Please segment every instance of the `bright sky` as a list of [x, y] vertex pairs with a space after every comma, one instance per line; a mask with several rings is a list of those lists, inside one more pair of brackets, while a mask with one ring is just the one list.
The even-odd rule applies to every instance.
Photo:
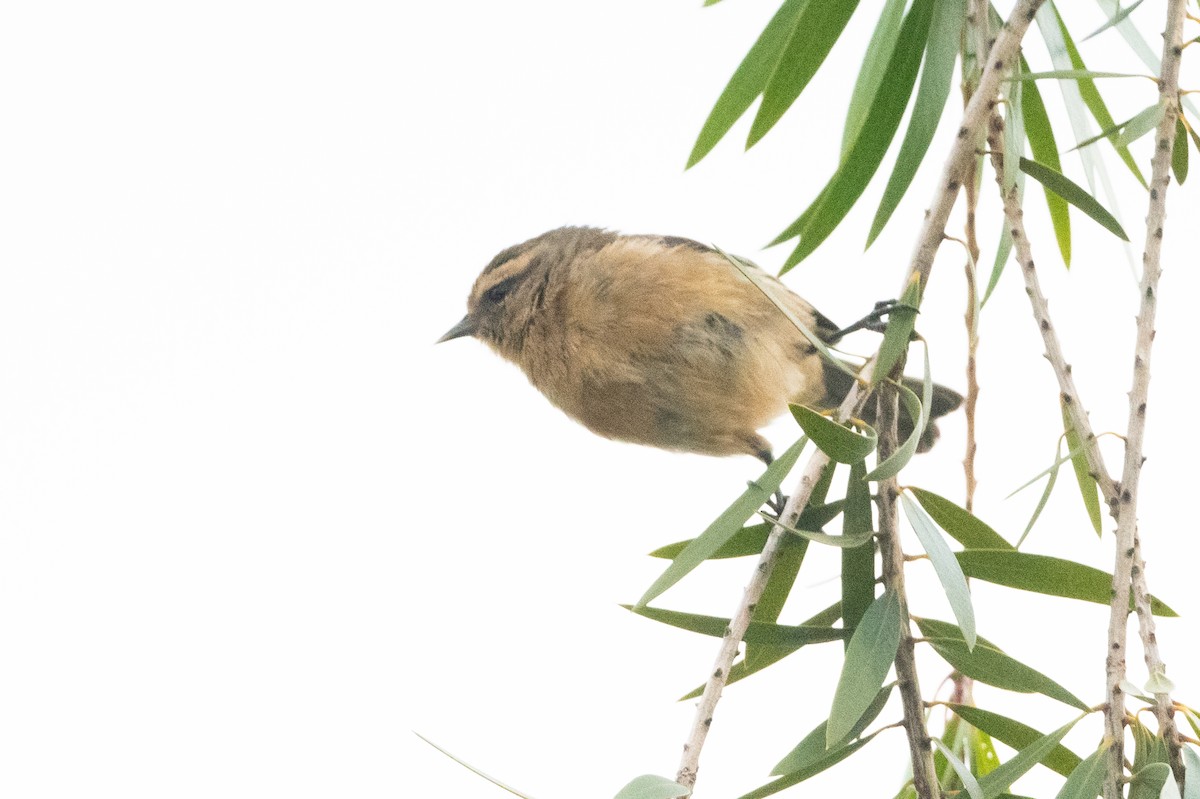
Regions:
[[[836, 160], [847, 95], [872, 24], [866, 3], [812, 88], [763, 144], [743, 155], [746, 121], [702, 165], [684, 173], [686, 155], [713, 101], [777, 4], [767, 2], [683, 3], [276, 3], [26, 3], [8, 10], [0, 35], [0, 204], [0, 608], [0, 751], [5, 795], [49, 797], [498, 797], [504, 794], [418, 741], [413, 729], [535, 797], [608, 797], [638, 773], [673, 774], [693, 710], [675, 700], [707, 675], [717, 642], [657, 625], [623, 612], [665, 566], [644, 553], [701, 531], [761, 468], [751, 459], [677, 455], [599, 440], [568, 420], [479, 342], [431, 343], [460, 317], [474, 276], [499, 249], [565, 223], [689, 236], [779, 267], [786, 249], [760, 250], [813, 199]], [[1197, 185], [1172, 188], [1141, 517], [1151, 586], [1188, 619], [1162, 623], [1159, 640], [1183, 701], [1198, 702], [1193, 487], [1187, 471], [1195, 339]], [[1035, 186], [1028, 216], [1053, 311], [1096, 430], [1124, 429], [1145, 193], [1103, 152], [1134, 251], [1076, 212], [1073, 268], [1062, 269]], [[1060, 425], [1054, 384], [1015, 271], [1006, 274], [982, 320], [979, 513], [1014, 541], [1037, 500], [1038, 489], [1004, 497], [1051, 462]], [[702, 762], [701, 796], [734, 796], [766, 781], [768, 769], [826, 715], [841, 657], [837, 644], [809, 648], [725, 694]], [[865, 207], [786, 280], [827, 315], [845, 323], [897, 292], [936, 170], [926, 167], [884, 236], [865, 254], [861, 246], [883, 181], [872, 184]], [[1094, 703], [1102, 700], [1105, 608], [973, 586], [981, 633]], [[939, 381], [963, 389], [962, 252], [948, 244], [938, 261], [921, 323]], [[1025, 548], [1108, 567], [1111, 536], [1097, 544], [1067, 473]], [[905, 776], [902, 734], [890, 732], [850, 763], [813, 780], [808, 795], [829, 795], [854, 780], [855, 795], [891, 796]], [[661, 598], [661, 606], [728, 616], [753, 565], [740, 559], [708, 567]], [[904, 479], [961, 500], [962, 414]], [[797, 623], [836, 593], [836, 555], [814, 546], [784, 620]], [[979, 704], [1054, 728], [1071, 717], [1064, 706], [979, 687]], [[914, 613], [950, 618], [931, 569], [921, 562], [909, 567]], [[1142, 71], [1110, 31], [1084, 51], [1092, 68]], [[1154, 101], [1151, 82], [1105, 83], [1119, 120]], [[989, 264], [998, 226], [989, 178], [983, 242]], [[1069, 4], [1085, 34], [1103, 19], [1093, 4]], [[1145, 3], [1133, 17], [1157, 32], [1161, 3]], [[1098, 740], [1098, 722], [1068, 740], [1082, 754]], [[797, 434], [786, 420], [766, 433], [780, 448]], [[1058, 782], [1036, 773], [1021, 789], [1044, 793]], [[944, 668], [927, 656], [927, 697]], [[1030, 58], [1046, 67], [1036, 36]]]

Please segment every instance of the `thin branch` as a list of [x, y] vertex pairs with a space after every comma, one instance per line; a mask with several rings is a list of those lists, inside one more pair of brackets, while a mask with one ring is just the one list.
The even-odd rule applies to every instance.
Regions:
[[[902, 288], [907, 287], [915, 276], [922, 288], [927, 285], [935, 256], [943, 238], [946, 225], [960, 187], [962, 171], [974, 155], [975, 136], [989, 113], [1001, 82], [1018, 53], [1020, 42], [1044, 0], [1018, 0], [1009, 20], [991, 50], [976, 93], [967, 106], [931, 206], [926, 214]], [[683, 751], [676, 781], [685, 787], [695, 788], [700, 756], [714, 712], [754, 610], [761, 597], [778, 555], [784, 529], [776, 524], [769, 535], [752, 577], [734, 614], [697, 707], [697, 712]], [[794, 525], [806, 505], [819, 476], [830, 459], [818, 450], [810, 459], [781, 516], [783, 524]], [[837, 418], [844, 422], [865, 404], [868, 392], [863, 383], [856, 383], [839, 408]], [[869, 383], [876, 362], [872, 357], [859, 375]]]
[[[897, 478], [893, 477], [880, 481], [878, 493], [878, 538], [884, 586], [895, 593], [900, 603], [901, 637], [895, 660], [897, 683], [903, 710], [903, 724], [909, 744], [915, 793], [921, 799], [937, 799], [941, 795], [929, 736], [925, 724], [924, 705], [919, 683], [905, 589], [904, 568], [905, 558], [900, 544], [896, 508], [899, 491]], [[882, 383], [878, 392], [879, 458], [886, 459], [897, 445], [897, 392], [890, 384]]]
[[[1168, 0], [1159, 90], [1159, 105], [1164, 110], [1155, 135], [1156, 146], [1152, 160], [1148, 211], [1140, 288], [1141, 304], [1138, 316], [1129, 413], [1116, 544], [1116, 570], [1127, 571], [1133, 587], [1146, 664], [1152, 678], [1166, 673], [1158, 650], [1137, 534], [1137, 505], [1144, 447], [1144, 438], [1159, 280], [1161, 275], [1161, 251], [1166, 213], [1166, 199], [1171, 180], [1172, 151], [1179, 108], [1179, 76], [1182, 48], [1182, 31], [1186, 8], [1186, 0]], [[1174, 777], [1183, 785], [1183, 767], [1170, 695], [1165, 692], [1155, 693], [1159, 733], [1167, 740]], [[1123, 601], [1113, 600], [1109, 624], [1127, 625], [1128, 609]], [[1111, 646], [1110, 657], [1122, 657], [1121, 653]]]

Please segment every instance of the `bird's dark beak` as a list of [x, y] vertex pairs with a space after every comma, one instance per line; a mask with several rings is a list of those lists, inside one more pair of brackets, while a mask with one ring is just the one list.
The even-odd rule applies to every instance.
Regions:
[[476, 324], [469, 314], [468, 314], [435, 342], [440, 343], [461, 337], [473, 335], [476, 331]]

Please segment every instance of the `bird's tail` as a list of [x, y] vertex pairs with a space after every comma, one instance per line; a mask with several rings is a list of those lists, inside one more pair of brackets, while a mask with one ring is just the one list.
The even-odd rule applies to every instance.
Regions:
[[[931, 448], [940, 435], [936, 422], [939, 418], [957, 409], [962, 403], [963, 397], [954, 390], [935, 383], [933, 387], [929, 423], [921, 436], [917, 452], [925, 452]], [[827, 361], [824, 365], [824, 377], [826, 393], [823, 403], [827, 408], [834, 408], [841, 404], [855, 382], [855, 378]], [[902, 410], [898, 417], [898, 433], [900, 442], [906, 440], [913, 432], [913, 421]], [[876, 422], [876, 404], [872, 398], [862, 410], [862, 419], [873, 426]], [[905, 376], [902, 383], [920, 397], [922, 392], [923, 380]]]

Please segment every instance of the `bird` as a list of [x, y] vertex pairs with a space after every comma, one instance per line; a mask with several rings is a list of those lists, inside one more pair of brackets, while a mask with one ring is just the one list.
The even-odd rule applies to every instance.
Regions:
[[[772, 464], [772, 446], [757, 430], [787, 411], [789, 402], [825, 411], [839, 406], [857, 378], [826, 359], [777, 305], [718, 249], [684, 237], [621, 233], [597, 227], [560, 227], [501, 251], [483, 269], [469, 292], [466, 315], [437, 342], [472, 336], [518, 367], [551, 403], [599, 436], [668, 450], [716, 456], [746, 454]], [[840, 328], [792, 290], [750, 262], [742, 261], [800, 323], [824, 342], [836, 342], [849, 328]], [[935, 383], [930, 411], [933, 420], [954, 410], [963, 400], [957, 392]], [[939, 435], [932, 421], [925, 430], [917, 450], [925, 452]], [[900, 413], [901, 441], [912, 431], [912, 422]], [[873, 403], [869, 403], [864, 420], [871, 423]]]

